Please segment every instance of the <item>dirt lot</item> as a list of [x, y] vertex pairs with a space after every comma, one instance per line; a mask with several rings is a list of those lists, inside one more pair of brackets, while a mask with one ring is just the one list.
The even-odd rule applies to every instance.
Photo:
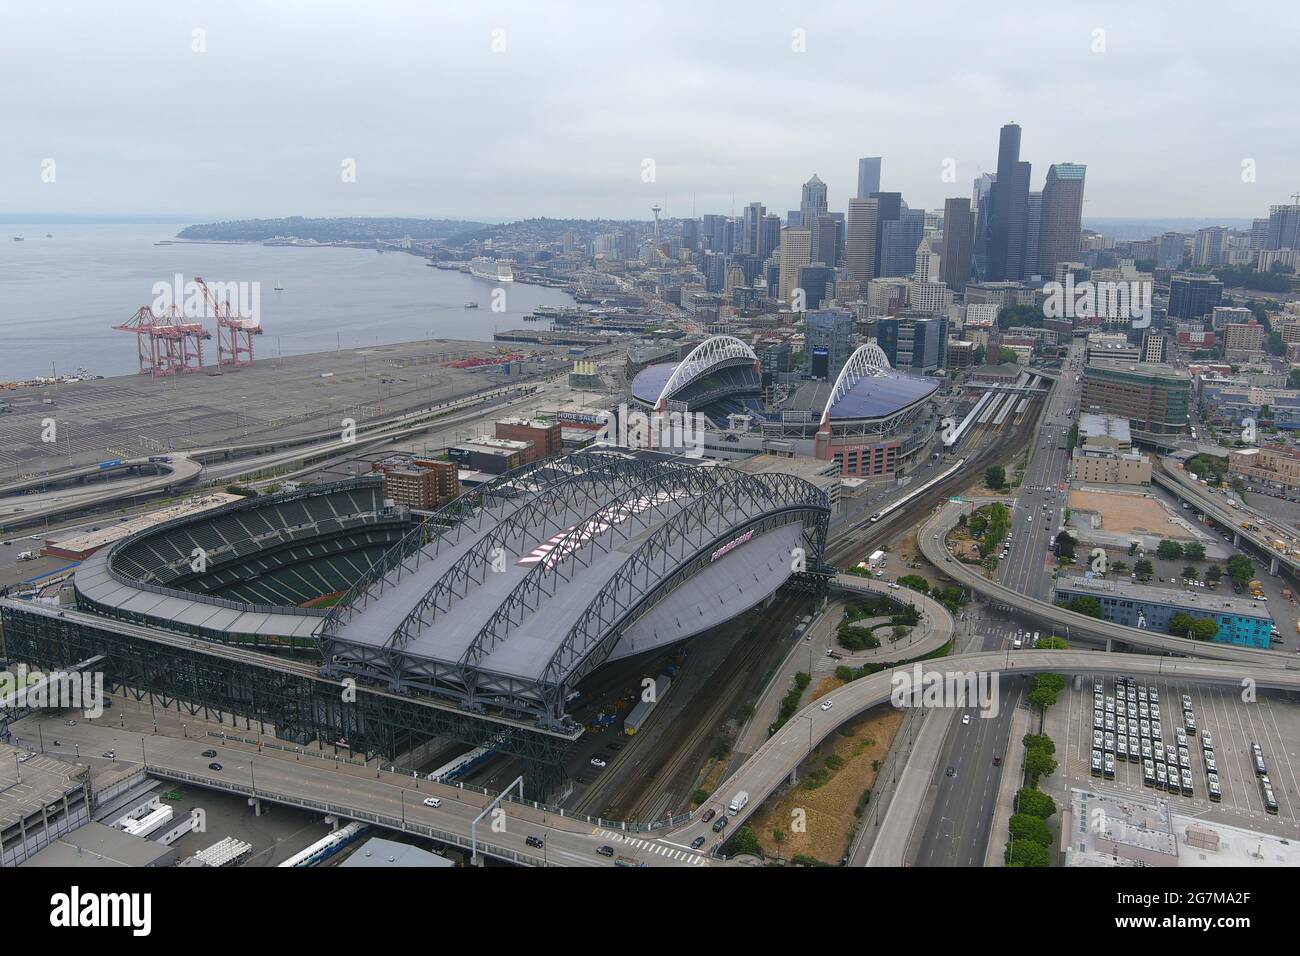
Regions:
[[1102, 530], [1117, 533], [1142, 532], [1170, 537], [1186, 538], [1190, 536], [1176, 524], [1170, 522], [1171, 512], [1156, 498], [1130, 494], [1074, 490], [1069, 494], [1069, 508], [1073, 511], [1092, 511], [1102, 514]]
[[[902, 714], [892, 707], [882, 706], [841, 728], [840, 735], [827, 741], [816, 758], [799, 769], [800, 784], [788, 789], [777, 799], [769, 800], [749, 823], [766, 854], [788, 860], [797, 855], [812, 857], [829, 864], [838, 864], [847, 850], [849, 838], [857, 822], [854, 810], [865, 791], [874, 786], [876, 776], [875, 761], [883, 761], [902, 720]], [[805, 812], [806, 832], [793, 832], [794, 813], [798, 808]], [[844, 761], [838, 770], [830, 771], [826, 764], [832, 754]], [[821, 785], [809, 788], [820, 769], [828, 776]], [[817, 698], [827, 692], [827, 681], [821, 681], [814, 693]], [[785, 836], [780, 843], [773, 835], [778, 828]]]

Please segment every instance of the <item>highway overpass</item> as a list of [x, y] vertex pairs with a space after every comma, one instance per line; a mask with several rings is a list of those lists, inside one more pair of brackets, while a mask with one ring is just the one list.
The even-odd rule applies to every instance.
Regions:
[[1294, 577], [1300, 578], [1300, 556], [1283, 554], [1271, 546], [1269, 540], [1286, 536], [1285, 542], [1289, 548], [1296, 549], [1294, 532], [1286, 529], [1278, 529], [1272, 534], [1264, 528], [1257, 530], [1242, 529], [1241, 524], [1244, 517], [1257, 525], [1273, 525], [1273, 519], [1252, 510], [1234, 508], [1226, 504], [1226, 499], [1219, 499], [1194, 482], [1186, 473], [1164, 458], [1160, 458], [1158, 467], [1153, 469], [1153, 482], [1170, 491], [1178, 498], [1232, 531], [1234, 545], [1240, 546], [1242, 540], [1247, 541], [1270, 561], [1269, 574], [1277, 574], [1280, 568], [1284, 568]]
[[[723, 814], [735, 794], [743, 790], [749, 794], [748, 805], [730, 820], [723, 837], [730, 836], [791, 774], [817, 746], [844, 723], [874, 707], [890, 701], [895, 674], [919, 668], [922, 675], [990, 674], [996, 687], [996, 676], [1050, 672], [1066, 674], [1137, 675], [1189, 682], [1236, 686], [1252, 680], [1257, 687], [1290, 690], [1300, 689], [1300, 661], [1279, 660], [1274, 666], [1079, 650], [1024, 650], [965, 654], [882, 672], [848, 683], [827, 697], [834, 702], [830, 710], [822, 710], [822, 700], [815, 701], [793, 716], [734, 773], [718, 787], [706, 805]], [[686, 843], [700, 835], [712, 840], [711, 824], [701, 821], [697, 812], [691, 819], [668, 832], [675, 842]]]
[[1207, 641], [1198, 641], [1108, 622], [1028, 597], [995, 581], [987, 579], [978, 570], [955, 559], [947, 550], [944, 537], [957, 522], [959, 515], [971, 507], [968, 503], [947, 502], [922, 527], [918, 535], [922, 553], [934, 566], [960, 584], [1042, 622], [1050, 629], [1058, 633], [1068, 632], [1069, 637], [1087, 637], [1104, 642], [1108, 649], [1116, 640], [1130, 646], [1164, 654], [1174, 654], [1226, 661], [1249, 662], [1265, 666], [1280, 666], [1288, 658], [1282, 652]]

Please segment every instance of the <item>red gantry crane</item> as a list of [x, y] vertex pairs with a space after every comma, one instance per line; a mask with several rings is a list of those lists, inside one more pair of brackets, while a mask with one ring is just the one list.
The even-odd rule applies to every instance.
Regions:
[[122, 324], [113, 326], [114, 330], [128, 331], [136, 334], [139, 373], [158, 377], [202, 371], [202, 341], [211, 338], [211, 333], [200, 323], [186, 321], [174, 306], [163, 316], [156, 315], [149, 306], [144, 306]]
[[262, 335], [262, 328], [256, 319], [238, 317], [228, 298], [223, 304], [218, 301], [203, 278], [195, 276], [194, 282], [200, 287], [209, 306], [217, 318], [218, 332], [217, 336], [219, 357], [218, 368], [223, 369], [251, 366], [254, 360], [252, 335]]

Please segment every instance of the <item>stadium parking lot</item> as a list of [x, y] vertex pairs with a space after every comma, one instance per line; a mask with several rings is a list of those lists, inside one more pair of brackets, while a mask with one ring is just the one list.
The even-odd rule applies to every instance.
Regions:
[[[1195, 685], [1159, 680], [1138, 684], [1158, 691], [1161, 720], [1160, 742], [1177, 753], [1176, 732], [1183, 728], [1182, 696], [1189, 695], [1197, 732], [1186, 736], [1194, 795], [1190, 797], [1144, 784], [1142, 759], [1132, 762], [1115, 758], [1114, 779], [1091, 775], [1094, 683], [1102, 683], [1103, 696], [1117, 699], [1114, 679], [1084, 675], [1077, 691], [1071, 682], [1048, 712], [1044, 731], [1057, 745], [1056, 785], [1132, 793], [1148, 801], [1161, 797], [1169, 799], [1175, 812], [1201, 816], [1208, 820], [1290, 836], [1300, 836], [1300, 705], [1284, 693], [1259, 691], [1255, 702], [1243, 701], [1243, 689]], [[1277, 815], [1266, 814], [1259, 780], [1252, 764], [1251, 743], [1261, 745], [1278, 807]], [[1207, 767], [1203, 747], [1206, 731], [1211, 735], [1222, 797], [1219, 803], [1210, 802], [1207, 785]]]

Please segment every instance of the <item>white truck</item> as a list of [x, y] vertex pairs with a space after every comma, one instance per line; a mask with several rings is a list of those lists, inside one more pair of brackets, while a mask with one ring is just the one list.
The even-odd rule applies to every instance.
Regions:
[[18, 553], [17, 560], [22, 561], [27, 561], [34, 560], [35, 556], [31, 550]]
[[728, 808], [730, 815], [737, 815], [747, 804], [749, 800], [749, 794], [745, 791], [739, 791], [733, 798]]

